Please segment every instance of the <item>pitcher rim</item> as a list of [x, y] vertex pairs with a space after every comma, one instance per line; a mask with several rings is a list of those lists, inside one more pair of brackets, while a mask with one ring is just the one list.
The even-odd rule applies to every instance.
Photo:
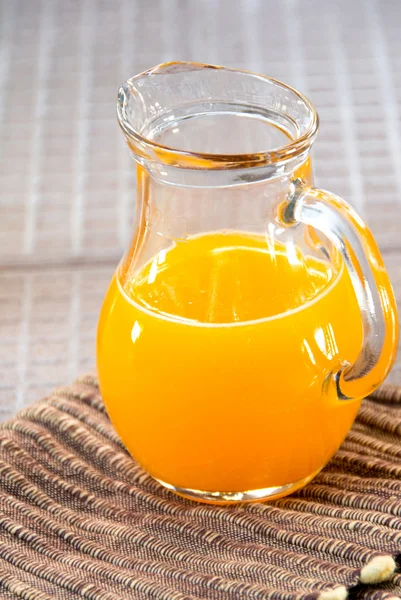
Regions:
[[[161, 63], [134, 76], [122, 83], [118, 93], [117, 108], [118, 121], [128, 144], [136, 157], [143, 160], [151, 160], [171, 166], [194, 169], [234, 169], [265, 166], [285, 162], [296, 157], [309, 149], [317, 134], [319, 127], [319, 118], [317, 112], [312, 103], [305, 95], [286, 83], [274, 78], [247, 70], [216, 65], [186, 61], [171, 61]], [[307, 129], [302, 135], [275, 149], [251, 153], [209, 153], [185, 150], [162, 144], [148, 137], [144, 136], [131, 125], [127, 113], [127, 105], [133, 82], [150, 75], [168, 71], [175, 72], [182, 70], [195, 71], [205, 69], [214, 69], [238, 73], [262, 79], [287, 90], [294, 94], [303, 102], [310, 114], [311, 119]]]

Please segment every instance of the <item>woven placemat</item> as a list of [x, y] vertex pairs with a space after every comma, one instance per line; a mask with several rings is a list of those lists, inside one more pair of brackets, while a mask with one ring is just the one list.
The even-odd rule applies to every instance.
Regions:
[[34, 600], [81, 598], [93, 600], [118, 600], [136, 598], [167, 600], [201, 599], [341, 600], [347, 597], [380, 600], [399, 597], [401, 590], [401, 576], [395, 573], [401, 547], [401, 388], [386, 385], [364, 402], [356, 422], [341, 449], [323, 472], [308, 486], [293, 496], [271, 503], [220, 507], [198, 504], [177, 497], [152, 480], [128, 455], [110, 424], [94, 377], [87, 374], [70, 387], [57, 390], [47, 398], [26, 409], [0, 427], [0, 597]]

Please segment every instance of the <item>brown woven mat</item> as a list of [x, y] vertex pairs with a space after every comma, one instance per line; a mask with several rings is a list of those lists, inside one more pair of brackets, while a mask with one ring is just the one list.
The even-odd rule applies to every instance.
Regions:
[[94, 377], [84, 376], [71, 387], [56, 390], [51, 396], [23, 411], [0, 428], [0, 597], [34, 600], [81, 598], [97, 600], [119, 600], [131, 598], [153, 598], [161, 600], [205, 599], [340, 600], [346, 597], [379, 600], [398, 597], [401, 593], [401, 576], [394, 571], [401, 547], [401, 388], [386, 385], [372, 398], [365, 400], [355, 425], [341, 449], [328, 466], [308, 487], [291, 497], [276, 502], [224, 508], [193, 503], [175, 496], [162, 488], [140, 469], [127, 454], [109, 422]]

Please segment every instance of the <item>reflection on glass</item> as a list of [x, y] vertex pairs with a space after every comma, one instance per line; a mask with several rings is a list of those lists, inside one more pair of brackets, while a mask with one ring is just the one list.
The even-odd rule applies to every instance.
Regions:
[[131, 341], [135, 343], [139, 337], [141, 333], [141, 327], [138, 321], [135, 321], [135, 322], [131, 331]]
[[287, 259], [290, 265], [294, 266], [298, 266], [300, 263], [300, 259], [297, 253], [297, 248], [292, 241], [288, 241], [286, 244], [286, 249]]
[[323, 329], [323, 327], [319, 327], [315, 330], [314, 337], [319, 348], [322, 353], [326, 356], [328, 360], [332, 360], [336, 356], [340, 353], [339, 352], [335, 338], [333, 328], [331, 323], [327, 323]]
[[307, 340], [305, 338], [303, 341], [303, 346], [305, 349], [313, 365], [315, 365], [317, 364], [311, 348]]

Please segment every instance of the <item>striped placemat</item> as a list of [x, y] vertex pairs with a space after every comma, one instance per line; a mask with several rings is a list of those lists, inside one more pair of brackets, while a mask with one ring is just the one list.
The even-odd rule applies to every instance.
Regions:
[[162, 600], [226, 599], [291, 600], [342, 600], [346, 598], [380, 600], [399, 597], [401, 593], [401, 576], [395, 572], [401, 549], [401, 388], [386, 385], [364, 402], [356, 423], [342, 447], [328, 466], [310, 485], [293, 496], [271, 503], [217, 507], [193, 503], [175, 496], [157, 484], [129, 457], [110, 424], [94, 377], [88, 374], [69, 387], [57, 390], [45, 399], [23, 410], [14, 419], [0, 425], [0, 597], [33, 600], [84, 598], [91, 600], [155, 599]]

